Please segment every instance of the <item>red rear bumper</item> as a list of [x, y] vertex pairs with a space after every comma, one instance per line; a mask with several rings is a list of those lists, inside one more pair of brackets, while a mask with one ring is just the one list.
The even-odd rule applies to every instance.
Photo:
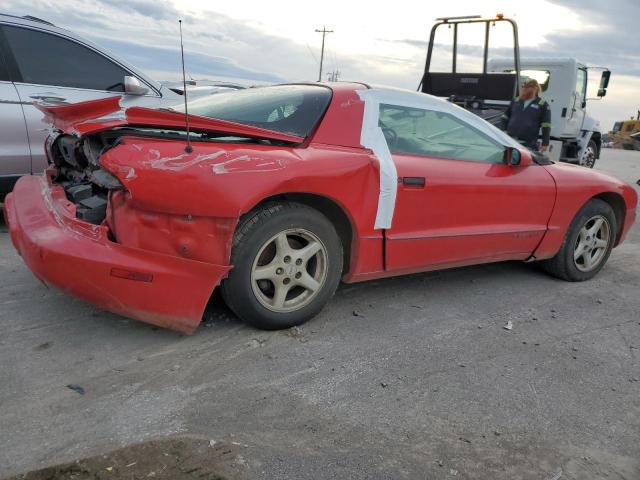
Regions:
[[75, 218], [75, 206], [68, 201], [62, 189], [56, 185], [52, 185], [49, 177], [22, 177], [5, 200], [4, 211], [13, 244], [34, 274], [44, 282], [117, 314], [191, 334], [201, 321], [205, 307], [213, 290], [231, 267], [211, 264], [122, 246], [109, 240], [106, 227], [89, 224]]

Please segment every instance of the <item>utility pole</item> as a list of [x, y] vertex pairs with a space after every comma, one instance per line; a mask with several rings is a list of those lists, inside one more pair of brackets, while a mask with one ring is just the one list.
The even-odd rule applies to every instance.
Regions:
[[328, 33], [333, 33], [333, 30], [326, 30], [326, 26], [325, 28], [324, 25], [322, 30], [316, 29], [315, 32], [320, 33], [322, 33], [322, 45], [321, 50], [320, 67], [318, 80], [319, 82], [322, 80], [323, 58], [324, 54], [325, 36]]

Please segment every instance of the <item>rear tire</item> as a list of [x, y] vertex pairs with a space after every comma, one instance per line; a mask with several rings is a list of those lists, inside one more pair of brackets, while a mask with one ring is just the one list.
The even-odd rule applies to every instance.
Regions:
[[239, 226], [234, 237], [231, 259], [233, 269], [220, 286], [227, 305], [245, 322], [259, 328], [269, 330], [288, 328], [301, 324], [318, 314], [334, 293], [339, 283], [343, 266], [342, 243], [333, 225], [323, 214], [305, 205], [296, 203], [272, 203], [247, 216]]
[[569, 281], [584, 281], [593, 278], [603, 267], [608, 259], [616, 239], [617, 230], [616, 217], [610, 205], [600, 199], [592, 199], [580, 210], [571, 223], [559, 252], [552, 258], [541, 262], [542, 268], [551, 275]]

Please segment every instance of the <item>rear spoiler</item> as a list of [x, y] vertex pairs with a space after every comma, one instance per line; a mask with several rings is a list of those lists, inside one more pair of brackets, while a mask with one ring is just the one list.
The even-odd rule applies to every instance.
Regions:
[[[120, 96], [60, 106], [51, 106], [40, 104], [35, 104], [36, 108], [45, 113], [45, 120], [56, 128], [70, 134], [84, 135], [124, 126], [134, 126], [185, 129], [185, 116], [182, 112], [139, 107], [132, 107], [122, 110], [120, 106]], [[280, 132], [244, 124], [189, 114], [189, 120], [190, 130], [198, 132], [204, 132], [295, 143], [303, 143], [305, 137]], [[120, 111], [122, 115], [110, 115]]]

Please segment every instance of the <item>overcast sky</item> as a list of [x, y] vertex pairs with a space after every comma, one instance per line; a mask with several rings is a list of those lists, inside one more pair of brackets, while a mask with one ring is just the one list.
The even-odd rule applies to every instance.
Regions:
[[[17, 15], [34, 15], [79, 33], [119, 55], [159, 80], [177, 80], [180, 72], [179, 57], [178, 18], [183, 19], [186, 66], [190, 76], [197, 78], [242, 80], [246, 83], [317, 80], [321, 35], [313, 31], [324, 26], [335, 31], [326, 38], [324, 79], [329, 71], [340, 70], [340, 80], [353, 80], [416, 89], [424, 66], [429, 31], [435, 17], [478, 14], [492, 16], [499, 12], [517, 20], [520, 32], [521, 56], [574, 57], [586, 64], [611, 67], [612, 75], [609, 91], [603, 100], [589, 103], [590, 113], [600, 119], [603, 129], [609, 130], [614, 121], [635, 115], [640, 106], [640, 48], [632, 37], [640, 20], [640, 0], [618, 0], [605, 9], [602, 2], [593, 0], [483, 1], [454, 0], [437, 2], [398, 0], [387, 2], [325, 0], [320, 2], [245, 0], [241, 1], [179, 0], [127, 0], [123, 2], [104, 0], [4, 0], [2, 12]], [[490, 56], [502, 56], [510, 45], [507, 33], [497, 27], [492, 35], [496, 47]], [[468, 46], [466, 52], [473, 53], [477, 37], [470, 31], [459, 40]], [[594, 73], [591, 84], [596, 84], [600, 73]]]

